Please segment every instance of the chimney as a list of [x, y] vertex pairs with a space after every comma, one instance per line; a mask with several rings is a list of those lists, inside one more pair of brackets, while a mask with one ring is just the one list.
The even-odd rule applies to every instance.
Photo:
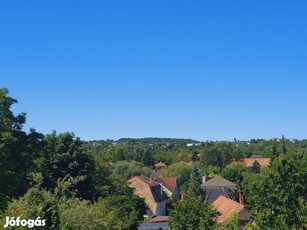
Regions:
[[243, 205], [244, 205], [244, 195], [243, 191], [239, 191], [239, 203]]

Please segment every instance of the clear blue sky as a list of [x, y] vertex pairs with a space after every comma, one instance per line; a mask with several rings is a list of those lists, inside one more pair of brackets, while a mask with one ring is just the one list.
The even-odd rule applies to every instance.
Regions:
[[15, 112], [27, 111], [27, 130], [34, 126], [39, 132], [48, 133], [53, 129], [59, 132], [71, 131], [85, 140], [127, 137], [180, 137], [201, 140], [224, 140], [279, 137], [283, 134], [289, 138], [307, 138], [307, 1], [259, 0], [202, 0], [196, 1], [164, 0], [80, 1], [76, 0], [28, 1], [2, 0], [0, 4], [0, 85], [9, 88], [11, 96], [20, 100], [14, 108]]

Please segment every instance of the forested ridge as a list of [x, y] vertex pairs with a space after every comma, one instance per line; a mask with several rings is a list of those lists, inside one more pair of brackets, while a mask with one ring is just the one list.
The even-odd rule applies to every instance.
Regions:
[[[48, 229], [135, 229], [139, 223], [144, 221], [146, 206], [144, 200], [133, 194], [127, 183], [128, 178], [137, 175], [149, 175], [156, 162], [164, 162], [167, 166], [161, 177], [176, 177], [181, 190], [189, 194], [187, 200], [182, 202], [171, 200], [169, 205], [170, 223], [173, 229], [216, 229], [217, 225], [213, 221], [217, 214], [207, 205], [202, 204], [203, 199], [199, 191], [202, 176], [213, 176], [218, 175], [236, 183], [246, 195], [246, 205], [250, 210], [255, 224], [248, 227], [263, 229], [307, 229], [307, 156], [307, 140], [290, 139], [283, 136], [269, 140], [262, 139], [223, 141], [198, 141], [190, 139], [155, 138], [124, 138], [117, 140], [103, 140], [83, 141], [70, 132], [60, 133], [54, 131], [45, 135], [34, 129], [27, 131], [23, 129], [26, 119], [26, 113], [14, 114], [11, 107], [18, 101], [9, 95], [9, 90], [3, 87], [0, 91], [0, 223], [3, 227], [6, 216], [20, 216], [27, 219], [39, 217], [47, 220]], [[249, 169], [239, 160], [254, 155], [271, 158], [270, 166], [263, 168], [256, 164]], [[194, 211], [191, 228], [184, 227], [190, 220], [181, 217]], [[230, 224], [224, 229], [233, 229]]]

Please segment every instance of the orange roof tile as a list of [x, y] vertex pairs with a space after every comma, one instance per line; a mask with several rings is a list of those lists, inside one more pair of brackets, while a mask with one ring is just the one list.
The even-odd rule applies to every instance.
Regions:
[[261, 166], [266, 166], [270, 164], [270, 162], [271, 158], [244, 158], [243, 161], [247, 167], [252, 167], [253, 164], [256, 160]]
[[236, 213], [240, 213], [243, 209], [244, 211], [244, 206], [239, 203], [227, 198], [227, 197], [220, 195], [212, 204], [213, 209], [214, 209], [220, 213], [220, 215], [216, 218], [216, 222], [219, 223], [223, 223], [223, 222], [228, 220], [232, 214]]

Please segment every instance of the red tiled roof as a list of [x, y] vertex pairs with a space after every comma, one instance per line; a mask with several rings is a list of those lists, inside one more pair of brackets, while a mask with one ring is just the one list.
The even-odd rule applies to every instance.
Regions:
[[172, 192], [174, 192], [175, 188], [176, 188], [177, 180], [174, 176], [173, 178], [161, 178], [160, 180], [165, 187]]
[[166, 167], [166, 163], [165, 165], [164, 163], [160, 161], [161, 162], [156, 163], [155, 166], [156, 167]]
[[169, 220], [169, 216], [158, 216], [148, 221], [148, 223], [153, 223], [164, 222], [168, 222]]
[[270, 164], [270, 160], [272, 159], [269, 158], [245, 158], [244, 157], [243, 162], [247, 167], [252, 167], [253, 163], [256, 161], [262, 166], [266, 166]]
[[240, 213], [243, 209], [244, 211], [244, 206], [241, 204], [232, 200], [227, 198], [227, 197], [220, 195], [212, 204], [213, 209], [214, 209], [220, 213], [220, 215], [216, 218], [216, 222], [219, 223], [223, 223], [223, 222], [228, 220], [232, 214], [236, 213]]

